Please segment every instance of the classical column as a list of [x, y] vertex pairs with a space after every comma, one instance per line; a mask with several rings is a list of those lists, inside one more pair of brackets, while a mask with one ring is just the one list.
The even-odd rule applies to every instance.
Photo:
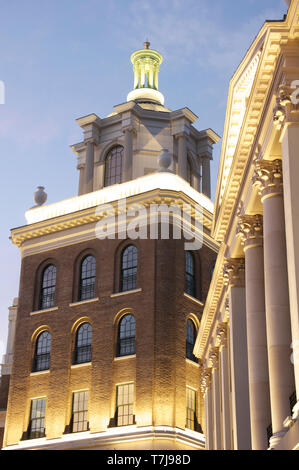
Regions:
[[290, 414], [290, 405], [289, 398], [294, 389], [294, 375], [293, 366], [290, 360], [291, 330], [290, 323], [287, 265], [283, 198], [282, 167], [281, 160], [268, 161], [258, 160], [255, 167], [254, 184], [258, 185], [261, 191], [263, 207], [264, 237], [264, 262], [265, 284], [266, 319], [268, 356], [272, 425], [273, 435], [270, 441], [272, 449], [284, 434], [283, 422]]
[[210, 156], [206, 155], [205, 155], [201, 157], [202, 167], [202, 193], [206, 195], [206, 196], [210, 198], [211, 196], [211, 187], [210, 166], [210, 160], [211, 160]]
[[263, 216], [258, 215], [243, 215], [239, 217], [238, 233], [242, 238], [244, 244], [245, 258], [246, 302], [247, 337], [250, 409], [252, 448], [254, 450], [264, 450], [268, 448], [268, 442], [266, 430], [271, 420], [268, 362], [267, 351], [266, 319], [265, 308], [264, 279], [263, 236]]
[[178, 175], [186, 180], [187, 180], [187, 144], [186, 139], [187, 141], [187, 136], [185, 132], [180, 132], [182, 133], [177, 134], [178, 142]]
[[282, 147], [282, 160], [284, 184], [284, 203], [286, 231], [287, 259], [289, 286], [290, 310], [291, 319], [292, 341], [294, 367], [297, 402], [294, 410], [294, 418], [299, 417], [299, 241], [299, 222], [298, 211], [299, 189], [298, 181], [299, 169], [299, 160], [298, 156], [299, 142], [299, 122], [288, 122], [283, 129], [281, 141]]
[[218, 348], [212, 348], [212, 349], [209, 355], [209, 364], [212, 370], [212, 388], [213, 410], [213, 450], [221, 450], [221, 431], [220, 408], [220, 401], [219, 378], [219, 353]]
[[220, 371], [221, 383], [220, 387], [221, 391], [222, 413], [221, 428], [222, 446], [223, 450], [231, 450], [231, 435], [230, 412], [230, 400], [229, 377], [228, 350], [227, 347], [227, 323], [219, 323], [217, 330], [217, 337], [219, 345], [219, 359]]
[[205, 432], [206, 446], [206, 450], [213, 450], [213, 407], [212, 403], [211, 382], [211, 370], [207, 368], [203, 370], [201, 377], [201, 390], [204, 397], [205, 422]]
[[93, 191], [93, 187], [94, 165], [94, 142], [92, 141], [88, 141], [86, 147], [86, 158], [84, 176], [85, 174], [85, 184], [84, 193], [88, 193]]
[[123, 171], [123, 177], [122, 181], [124, 182], [132, 180], [132, 176], [133, 154], [133, 133], [134, 129], [133, 126], [129, 126], [123, 129], [123, 130], [125, 141], [124, 150]]
[[232, 402], [232, 421], [234, 444], [234, 450], [251, 450], [251, 444], [250, 419], [249, 394], [248, 365], [247, 348], [246, 315], [245, 282], [245, 262], [244, 258], [228, 259], [224, 267], [224, 277], [228, 285], [229, 303], [230, 333], [230, 347]]

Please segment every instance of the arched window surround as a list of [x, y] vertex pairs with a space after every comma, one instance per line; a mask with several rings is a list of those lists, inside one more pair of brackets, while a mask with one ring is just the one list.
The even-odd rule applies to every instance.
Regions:
[[198, 362], [198, 359], [194, 356], [193, 351], [197, 335], [198, 329], [197, 325], [193, 318], [190, 315], [187, 319], [186, 324], [186, 358], [196, 363]]
[[126, 292], [122, 288], [122, 256], [124, 251], [130, 246], [134, 246], [137, 250], [137, 262], [136, 285], [136, 289], [140, 288], [141, 277], [140, 276], [140, 268], [142, 261], [142, 246], [138, 242], [138, 240], [134, 241], [126, 239], [120, 243], [115, 251], [114, 264], [114, 281], [113, 292], [116, 293]]
[[104, 160], [104, 169], [103, 182], [103, 186], [106, 187], [110, 186], [114, 184], [118, 184], [122, 183], [123, 179], [123, 173], [124, 151], [124, 146], [121, 144], [116, 142], [115, 144], [109, 147], [105, 153]]
[[116, 323], [117, 332], [116, 343], [116, 357], [120, 357], [132, 355], [136, 354], [136, 320], [135, 316], [133, 312], [129, 310], [124, 312], [118, 319]]
[[33, 342], [33, 349], [32, 372], [38, 372], [45, 371], [50, 369], [50, 360], [52, 340], [52, 334], [48, 328], [44, 328], [39, 330], [35, 332]]
[[73, 331], [74, 337], [73, 360], [73, 364], [82, 364], [86, 363], [91, 362], [92, 358], [92, 329], [93, 331], [92, 325], [90, 321], [86, 319], [82, 319], [81, 321], [77, 323]]
[[[97, 252], [94, 249], [88, 248], [78, 254], [76, 258], [74, 263], [73, 276], [73, 287], [72, 302], [78, 302], [85, 301], [80, 299], [80, 291], [81, 271], [82, 261], [89, 256], [94, 256], [96, 263], [95, 271], [94, 294], [93, 298], [98, 298], [98, 291], [99, 287], [98, 286], [99, 272], [98, 259], [99, 257]], [[91, 300], [90, 298], [85, 300]]]
[[[54, 307], [58, 303], [59, 299], [59, 262], [55, 259], [49, 258], [45, 260], [37, 267], [35, 277], [35, 283], [34, 287], [33, 296], [32, 307], [33, 311], [43, 310]], [[43, 279], [45, 270], [50, 266], [54, 266], [56, 269], [56, 279], [54, 292], [53, 297], [53, 303], [52, 307], [45, 307], [47, 306], [42, 307], [41, 299], [42, 297]]]

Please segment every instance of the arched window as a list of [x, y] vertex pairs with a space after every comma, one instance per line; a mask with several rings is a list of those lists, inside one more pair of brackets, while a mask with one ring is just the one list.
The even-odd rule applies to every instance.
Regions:
[[74, 358], [74, 363], [79, 364], [89, 362], [91, 361], [91, 354], [92, 332], [92, 326], [88, 323], [83, 323], [78, 329], [76, 335], [75, 351]]
[[81, 265], [80, 274], [79, 297], [80, 301], [86, 300], [94, 298], [95, 290], [96, 265], [95, 256], [89, 255], [83, 259]]
[[33, 371], [35, 372], [39, 371], [48, 370], [50, 366], [50, 361], [51, 339], [51, 335], [48, 331], [44, 331], [37, 337], [33, 365]]
[[118, 328], [118, 337], [117, 352], [117, 356], [123, 356], [135, 354], [135, 319], [133, 315], [127, 314], [121, 318]]
[[196, 296], [195, 272], [194, 260], [194, 256], [190, 253], [192, 252], [187, 251], [186, 253], [185, 260], [185, 292], [190, 295], [194, 297]]
[[50, 308], [54, 306], [55, 291], [56, 281], [56, 267], [53, 265], [48, 265], [44, 270], [42, 276], [41, 288], [39, 306], [40, 310]]
[[124, 148], [121, 146], [114, 146], [107, 155], [105, 161], [105, 177], [104, 186], [109, 186], [114, 184], [118, 184], [122, 182], [122, 166], [123, 152]]
[[196, 328], [192, 320], [188, 319], [187, 321], [186, 328], [186, 357], [191, 360], [198, 363], [198, 359], [194, 356], [193, 351], [195, 343], [196, 337]]
[[121, 260], [121, 269], [120, 290], [121, 292], [128, 291], [136, 288], [137, 284], [137, 275], [138, 257], [138, 253], [137, 249], [134, 245], [130, 245], [126, 247], [122, 253]]

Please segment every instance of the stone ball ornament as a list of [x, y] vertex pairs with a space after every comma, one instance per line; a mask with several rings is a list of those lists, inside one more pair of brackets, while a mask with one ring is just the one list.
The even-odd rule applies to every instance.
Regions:
[[158, 162], [159, 166], [158, 172], [173, 172], [169, 168], [173, 161], [173, 158], [169, 152], [168, 149], [163, 149], [161, 153], [158, 158]]
[[36, 191], [34, 193], [34, 201], [38, 207], [39, 206], [43, 205], [46, 202], [47, 198], [47, 193], [43, 190], [46, 189], [42, 186], [38, 186]]

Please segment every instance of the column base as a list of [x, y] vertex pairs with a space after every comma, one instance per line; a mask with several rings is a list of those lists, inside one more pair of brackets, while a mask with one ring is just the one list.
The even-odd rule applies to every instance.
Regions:
[[284, 436], [286, 432], [285, 430], [281, 430], [283, 431], [276, 432], [270, 439], [270, 445], [268, 450], [275, 450], [280, 441]]

